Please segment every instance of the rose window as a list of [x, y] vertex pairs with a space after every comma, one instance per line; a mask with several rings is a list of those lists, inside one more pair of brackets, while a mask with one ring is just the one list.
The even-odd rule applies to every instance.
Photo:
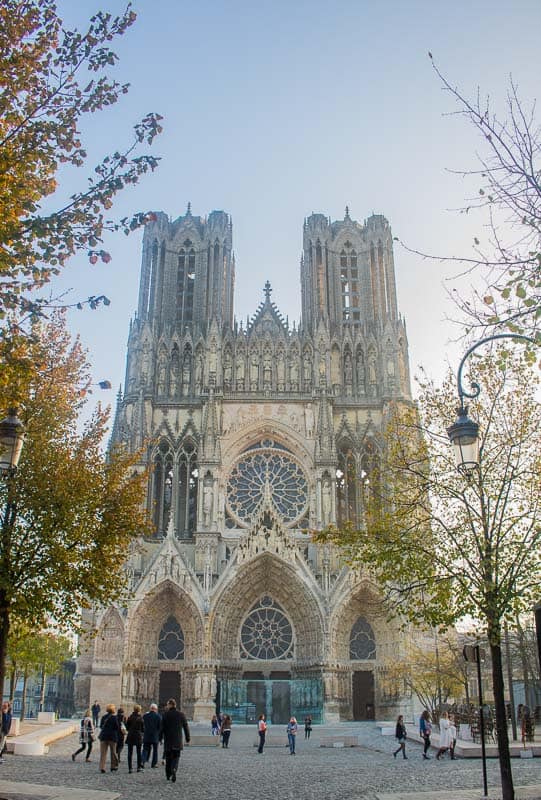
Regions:
[[173, 616], [169, 616], [162, 627], [159, 635], [158, 644], [158, 660], [182, 660], [184, 657], [184, 635], [181, 627]]
[[350, 635], [350, 659], [356, 660], [376, 659], [376, 645], [374, 633], [372, 627], [364, 617], [359, 616], [352, 627]]
[[306, 510], [308, 489], [308, 483], [302, 468], [286, 450], [267, 440], [244, 454], [231, 471], [227, 488], [227, 504], [229, 513], [241, 525], [249, 525], [266, 495], [284, 522], [290, 525], [302, 518]]
[[241, 658], [263, 660], [281, 660], [293, 657], [293, 635], [292, 626], [279, 605], [269, 597], [265, 596], [253, 607], [242, 625], [240, 637], [240, 652]]

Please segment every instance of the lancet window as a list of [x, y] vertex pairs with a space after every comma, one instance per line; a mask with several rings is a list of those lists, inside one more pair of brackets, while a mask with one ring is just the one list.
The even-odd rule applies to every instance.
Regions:
[[355, 660], [370, 660], [376, 658], [376, 645], [374, 632], [371, 625], [364, 616], [359, 616], [352, 627], [350, 634], [350, 659]]
[[340, 255], [340, 273], [342, 304], [342, 315], [344, 321], [356, 323], [360, 322], [360, 299], [358, 265], [358, 260], [356, 251], [352, 247], [349, 241], [345, 243]]
[[195, 251], [190, 240], [188, 238], [183, 244], [178, 257], [177, 278], [177, 320], [183, 326], [193, 321], [193, 307], [195, 275]]
[[357, 506], [358, 493], [357, 478], [357, 467], [355, 454], [349, 444], [345, 443], [339, 448], [338, 455], [338, 466], [336, 471], [337, 509], [338, 524], [341, 525], [348, 521], [356, 523], [358, 519]]
[[168, 442], [164, 441], [159, 445], [158, 450], [154, 459], [154, 466], [152, 480], [152, 499], [153, 517], [155, 532], [159, 535], [164, 535], [167, 529], [168, 524], [171, 511], [173, 478], [173, 454]]
[[190, 439], [186, 439], [179, 453], [178, 466], [178, 491], [177, 514], [177, 530], [181, 538], [190, 538], [196, 529], [197, 519], [197, 500], [198, 480], [197, 451], [194, 442]]

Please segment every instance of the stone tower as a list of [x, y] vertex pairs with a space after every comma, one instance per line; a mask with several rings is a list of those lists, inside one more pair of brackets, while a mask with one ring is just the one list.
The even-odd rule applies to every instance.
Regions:
[[119, 393], [112, 440], [144, 452], [143, 466], [150, 466], [147, 505], [156, 532], [128, 556], [127, 566], [134, 594], [128, 607], [89, 611], [85, 622], [99, 632], [80, 656], [76, 680], [79, 705], [95, 698], [125, 703], [159, 701], [175, 695], [192, 718], [205, 720], [218, 707], [244, 723], [265, 712], [275, 722], [310, 713], [314, 720], [359, 719], [397, 712], [402, 700], [390, 694], [384, 678], [386, 666], [402, 648], [403, 636], [386, 618], [369, 575], [347, 569], [331, 546], [315, 546], [307, 531], [350, 520], [362, 527], [366, 496], [382, 451], [381, 429], [389, 402], [411, 403], [406, 329], [397, 309], [391, 229], [384, 216], [374, 215], [362, 224], [351, 219], [348, 208], [341, 222], [314, 213], [304, 221], [301, 269], [302, 321], [290, 327], [272, 298], [273, 290], [267, 281], [260, 304], [245, 327], [233, 318], [234, 265], [231, 217], [219, 210], [201, 218], [188, 213], [171, 222], [163, 212], [145, 229], [138, 313], [130, 326], [124, 394]]

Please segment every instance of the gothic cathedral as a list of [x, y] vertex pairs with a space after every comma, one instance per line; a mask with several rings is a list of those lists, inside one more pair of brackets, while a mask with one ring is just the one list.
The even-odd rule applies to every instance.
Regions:
[[386, 718], [403, 705], [385, 680], [385, 669], [403, 648], [403, 635], [382, 611], [369, 575], [345, 567], [332, 547], [314, 544], [308, 531], [350, 519], [362, 526], [363, 503], [381, 452], [381, 432], [389, 402], [411, 402], [406, 327], [398, 312], [391, 228], [383, 215], [372, 215], [362, 225], [346, 214], [340, 222], [315, 213], [304, 221], [301, 266], [302, 318], [298, 327], [283, 319], [267, 281], [260, 305], [244, 327], [233, 316], [235, 266], [231, 219], [223, 210], [196, 217], [189, 210], [173, 222], [163, 212], [145, 228], [138, 311], [130, 326], [124, 394], [119, 394], [112, 439], [142, 453], [149, 472], [147, 504], [156, 532], [130, 553], [127, 565], [133, 596], [127, 607], [86, 611], [86, 624], [99, 633], [86, 644], [77, 664], [76, 699], [82, 708], [97, 697], [101, 702], [161, 704], [173, 695], [193, 720], [208, 720], [217, 707], [238, 722], [250, 722], [263, 712], [275, 723], [311, 715], [314, 721]]

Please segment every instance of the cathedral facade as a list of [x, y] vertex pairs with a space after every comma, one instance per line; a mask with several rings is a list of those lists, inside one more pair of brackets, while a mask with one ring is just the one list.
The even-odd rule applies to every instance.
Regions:
[[403, 634], [386, 617], [368, 573], [347, 568], [333, 547], [313, 544], [309, 531], [350, 520], [362, 527], [363, 506], [382, 453], [382, 428], [390, 402], [411, 402], [406, 329], [398, 312], [391, 229], [385, 217], [375, 214], [360, 224], [347, 213], [337, 222], [317, 213], [304, 220], [301, 274], [302, 315], [300, 325], [288, 325], [272, 298], [272, 287], [266, 282], [259, 307], [243, 327], [233, 316], [235, 267], [230, 216], [218, 210], [203, 218], [188, 212], [173, 222], [162, 212], [145, 228], [138, 311], [130, 326], [124, 394], [119, 393], [112, 441], [143, 453], [141, 466], [149, 471], [147, 506], [156, 532], [131, 550], [126, 565], [133, 594], [128, 606], [85, 611], [85, 623], [98, 634], [87, 640], [78, 662], [75, 702], [162, 703], [175, 696], [190, 717], [206, 721], [218, 707], [239, 722], [250, 722], [263, 712], [275, 723], [310, 714], [315, 722], [386, 717], [404, 706], [385, 680], [386, 668], [402, 650]]

